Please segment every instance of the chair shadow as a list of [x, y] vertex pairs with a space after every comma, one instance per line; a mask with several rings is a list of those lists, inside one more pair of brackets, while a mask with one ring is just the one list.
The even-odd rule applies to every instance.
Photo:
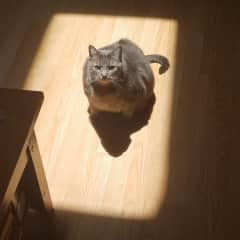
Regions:
[[117, 157], [124, 153], [128, 148], [131, 142], [130, 135], [136, 132], [142, 128], [147, 125], [152, 113], [156, 98], [154, 94], [148, 104], [146, 108], [142, 111], [135, 114], [131, 119], [127, 119], [120, 114], [117, 113], [101, 112], [93, 118], [89, 116], [90, 121], [101, 141], [102, 145], [107, 152], [112, 156]]

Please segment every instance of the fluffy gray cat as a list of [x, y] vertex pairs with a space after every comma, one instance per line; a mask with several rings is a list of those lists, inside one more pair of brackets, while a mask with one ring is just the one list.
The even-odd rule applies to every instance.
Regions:
[[135, 112], [139, 111], [145, 108], [153, 94], [154, 82], [154, 78], [150, 63], [158, 63], [161, 65], [159, 71], [160, 74], [166, 71], [169, 66], [169, 62], [164, 56], [158, 55], [144, 55], [143, 51], [138, 46], [128, 39], [122, 39], [117, 42], [99, 49], [97, 49], [91, 45], [89, 47], [89, 56], [85, 63], [83, 71], [83, 79], [84, 91], [89, 101], [89, 108], [90, 116], [93, 116], [100, 111], [115, 112], [121, 113], [128, 118], [131, 118]]

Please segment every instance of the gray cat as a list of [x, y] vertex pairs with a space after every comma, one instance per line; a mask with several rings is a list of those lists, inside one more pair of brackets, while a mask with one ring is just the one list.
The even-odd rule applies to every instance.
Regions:
[[154, 77], [149, 63], [157, 63], [161, 64], [159, 71], [160, 74], [164, 72], [168, 69], [169, 65], [168, 59], [160, 55], [144, 55], [143, 51], [135, 44], [131, 41], [126, 39], [122, 39], [117, 42], [99, 49], [97, 49], [91, 45], [89, 47], [89, 56], [85, 63], [83, 71], [83, 79], [84, 91], [89, 101], [89, 108], [90, 116], [94, 116], [98, 111], [119, 112], [128, 118], [131, 118], [135, 112], [139, 111], [145, 108], [153, 94], [154, 82]]

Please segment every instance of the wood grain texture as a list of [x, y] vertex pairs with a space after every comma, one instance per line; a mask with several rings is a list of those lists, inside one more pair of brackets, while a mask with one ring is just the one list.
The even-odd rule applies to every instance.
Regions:
[[52, 202], [45, 174], [40, 154], [36, 137], [34, 132], [33, 132], [29, 140], [28, 148], [27, 152], [31, 162], [32, 169], [31, 169], [36, 180], [36, 187], [39, 194], [39, 199], [40, 197], [43, 203], [43, 209], [49, 214], [47, 215], [51, 215], [53, 210]]
[[[105, 1], [99, 2], [92, 0], [91, 3], [77, 0], [52, 2], [24, 0], [22, 5], [27, 14], [13, 6], [6, 4], [10, 10], [17, 13], [15, 21], [11, 19], [11, 27], [15, 23], [15, 28], [0, 26], [4, 33], [0, 38], [6, 45], [0, 44], [3, 74], [0, 78], [1, 86], [6, 86], [42, 90], [45, 94], [45, 102], [36, 126], [36, 132], [54, 204], [57, 211], [57, 239], [152, 239], [239, 239], [237, 228], [240, 201], [238, 172], [239, 166], [238, 136], [239, 128], [239, 88], [237, 60], [240, 56], [238, 27], [239, 19], [238, 8], [229, 7], [227, 3], [208, 3], [204, 1], [184, 2], [170, 1], [113, 1], [109, 4]], [[130, 124], [112, 115], [105, 115], [97, 122], [91, 123], [88, 118], [87, 110], [88, 104], [83, 92], [81, 80], [82, 66], [87, 54], [87, 48], [90, 43], [99, 47], [121, 38], [128, 37], [137, 43], [147, 53], [161, 53], [169, 58], [171, 66], [166, 75], [158, 76], [158, 66], [153, 65], [156, 82], [155, 94], [156, 100], [150, 115], [137, 116]]]

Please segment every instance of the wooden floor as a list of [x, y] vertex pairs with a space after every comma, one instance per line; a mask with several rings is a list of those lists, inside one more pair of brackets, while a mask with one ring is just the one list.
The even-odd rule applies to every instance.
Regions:
[[[240, 50], [238, 25], [240, 21], [237, 7], [198, 1], [186, 4], [175, 1], [113, 1], [84, 1], [72, 0], [50, 1], [24, 0], [20, 2], [16, 0], [10, 0], [1, 2], [0, 13], [0, 87], [6, 87], [39, 90], [44, 91], [45, 101], [35, 129], [56, 213], [55, 239], [94, 239], [165, 239], [203, 240], [239, 239], [240, 179], [239, 135], [240, 131], [239, 96], [239, 68]], [[88, 104], [82, 88], [82, 66], [87, 55], [87, 50], [89, 43], [99, 47], [117, 40], [123, 36], [132, 39], [147, 53], [161, 53], [169, 58], [171, 66], [168, 72], [163, 75], [158, 76], [158, 66], [153, 65], [156, 82], [155, 94], [156, 100], [149, 112], [135, 117], [130, 123], [117, 116], [103, 114], [99, 120], [93, 124], [89, 121], [87, 110]]]

